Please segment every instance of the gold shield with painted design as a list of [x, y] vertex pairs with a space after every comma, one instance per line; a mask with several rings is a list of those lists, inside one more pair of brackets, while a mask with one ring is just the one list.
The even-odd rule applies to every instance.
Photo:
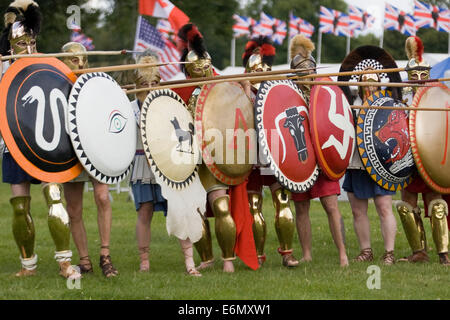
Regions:
[[144, 102], [142, 109], [140, 122], [141, 136], [146, 156], [154, 172], [162, 176], [164, 181], [171, 187], [178, 190], [182, 189], [190, 184], [195, 178], [197, 174], [196, 166], [200, 158], [200, 150], [194, 132], [194, 124], [193, 119], [184, 102], [176, 93], [169, 89], [161, 89], [150, 92]]
[[413, 109], [410, 113], [410, 121], [409, 125], [411, 142], [411, 146], [415, 162], [419, 172], [426, 184], [436, 192], [446, 194], [450, 193], [450, 174], [444, 174], [450, 172], [450, 89], [441, 84], [435, 86], [420, 88], [416, 93], [412, 105], [413, 108], [449, 108], [449, 111], [416, 111]]
[[252, 165], [256, 163], [256, 132], [254, 126], [254, 113], [252, 104], [239, 83], [227, 82], [216, 84], [210, 84], [203, 86], [200, 94], [197, 100], [195, 117], [197, 138], [201, 143], [203, 160], [213, 175], [221, 182], [228, 185], [234, 185], [242, 183], [250, 173]]

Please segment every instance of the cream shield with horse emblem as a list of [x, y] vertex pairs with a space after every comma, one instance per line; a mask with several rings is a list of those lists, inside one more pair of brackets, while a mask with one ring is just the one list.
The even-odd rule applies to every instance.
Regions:
[[113, 184], [122, 181], [128, 173], [136, 150], [136, 128], [132, 106], [126, 95], [114, 79], [107, 74], [99, 72], [100, 73], [90, 73], [80, 76], [74, 85], [70, 95], [69, 102], [68, 122], [71, 140], [77, 155], [81, 163], [91, 176], [102, 183]]
[[170, 89], [154, 90], [148, 95], [144, 102], [142, 109], [140, 126], [142, 141], [144, 146], [144, 150], [154, 173], [163, 178], [164, 182], [174, 189], [182, 189], [189, 185], [195, 178], [197, 173], [196, 168], [200, 158], [200, 151], [194, 131], [194, 122], [183, 100], [174, 92]]

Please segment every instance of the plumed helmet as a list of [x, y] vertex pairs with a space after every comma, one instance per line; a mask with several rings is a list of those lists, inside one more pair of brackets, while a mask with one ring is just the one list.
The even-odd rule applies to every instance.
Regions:
[[4, 15], [4, 21], [5, 27], [0, 38], [0, 54], [4, 55], [8, 54], [10, 47], [9, 40], [18, 38], [25, 34], [36, 36], [39, 34], [41, 26], [42, 16], [38, 4], [32, 0], [16, 0], [9, 5]]
[[312, 54], [315, 49], [315, 45], [310, 39], [303, 35], [298, 34], [292, 38], [289, 49], [291, 63], [290, 64], [291, 69], [308, 68], [316, 68], [316, 62]]
[[245, 47], [245, 50], [242, 57], [243, 64], [247, 72], [254, 72], [259, 69], [263, 71], [269, 71], [273, 64], [276, 52], [276, 50], [271, 39], [266, 36], [259, 36], [248, 41]]
[[408, 58], [408, 62], [406, 68], [409, 78], [414, 74], [418, 76], [417, 79], [428, 79], [430, 71], [430, 66], [423, 58], [424, 46], [422, 41], [419, 37], [415, 36], [411, 36], [406, 39], [405, 44], [405, 48], [406, 54]]
[[[370, 45], [362, 46], [355, 49], [348, 54], [342, 63], [339, 72], [371, 70], [378, 70], [392, 68], [399, 68], [391, 55], [382, 48]], [[386, 86], [389, 87], [388, 82], [401, 82], [401, 77], [399, 72], [392, 72], [388, 73], [378, 73], [377, 76], [378, 80], [382, 82], [386, 82]], [[349, 76], [339, 76], [338, 81], [361, 81], [361, 75], [351, 75]], [[393, 99], [401, 100], [402, 97], [400, 88], [389, 88], [393, 95]], [[353, 104], [353, 98], [351, 94], [349, 86], [343, 86], [341, 87], [349, 102]]]
[[[199, 31], [196, 25], [189, 23], [180, 28], [178, 35], [177, 43], [181, 56], [180, 61], [185, 62], [195, 62], [201, 60], [208, 60], [210, 66], [211, 62], [211, 58], [209, 54], [206, 49], [203, 36]], [[180, 68], [187, 76], [190, 72], [183, 63]]]

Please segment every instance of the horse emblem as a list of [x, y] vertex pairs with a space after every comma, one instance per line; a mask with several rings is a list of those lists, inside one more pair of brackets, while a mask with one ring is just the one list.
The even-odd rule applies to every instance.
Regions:
[[[171, 124], [173, 125], [178, 142], [177, 149], [178, 152], [181, 152], [194, 154], [192, 145], [193, 145], [194, 126], [192, 122], [189, 122], [188, 127], [189, 125], [189, 131], [181, 129], [178, 119], [174, 116], [173, 120], [170, 120]], [[183, 150], [183, 143], [184, 141], [188, 141], [188, 146], [187, 150]]]

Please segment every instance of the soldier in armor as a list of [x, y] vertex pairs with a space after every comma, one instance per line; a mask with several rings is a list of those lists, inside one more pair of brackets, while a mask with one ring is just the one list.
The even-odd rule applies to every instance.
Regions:
[[[112, 210], [109, 195], [109, 188], [107, 184], [101, 183], [89, 176], [89, 175], [84, 169], [81, 174], [76, 178], [69, 182], [64, 184], [64, 192], [71, 224], [71, 233], [78, 251], [80, 259], [78, 266], [81, 273], [89, 273], [93, 272], [93, 267], [88, 252], [88, 244], [86, 231], [82, 217], [83, 211], [83, 191], [85, 182], [91, 181], [93, 186], [94, 193], [94, 197], [97, 208], [98, 219], [97, 219], [101, 244], [100, 253], [100, 267], [103, 273], [107, 277], [117, 276], [118, 272], [112, 264], [109, 247], [112, 221]], [[87, 55], [82, 55], [88, 51], [82, 44], [75, 42], [69, 42], [62, 46], [62, 52], [80, 54], [72, 57], [65, 57], [61, 59], [71, 70], [79, 70], [88, 68], [88, 60]]]
[[[232, 216], [230, 198], [230, 189], [233, 188], [221, 182], [211, 173], [206, 165], [203, 162], [198, 169], [200, 180], [207, 193], [207, 200], [211, 210], [215, 218], [215, 228], [217, 240], [222, 251], [222, 258], [224, 262], [223, 269], [224, 272], [234, 272], [234, 266], [232, 261], [236, 259], [235, 252], [235, 247], [237, 239], [236, 232], [236, 225]], [[210, 77], [215, 75], [212, 65], [211, 58], [205, 47], [203, 38], [195, 25], [191, 24], [186, 24], [178, 31], [178, 46], [181, 53], [181, 61], [191, 62], [185, 65], [181, 65], [182, 70], [188, 78]], [[198, 252], [201, 259], [201, 264], [196, 268], [199, 270], [212, 266], [214, 261], [209, 223], [205, 215], [203, 218], [203, 235], [201, 239], [194, 244]], [[189, 87], [175, 90], [187, 104], [190, 112], [195, 120], [195, 110], [197, 99], [201, 91], [201, 87]]]
[[[425, 232], [421, 215], [421, 211], [418, 205], [418, 194], [422, 193], [426, 214], [431, 215], [431, 226], [433, 239], [439, 256], [440, 263], [447, 266], [450, 265], [450, 261], [448, 257], [448, 227], [446, 223], [446, 216], [448, 216], [448, 207], [447, 202], [443, 200], [441, 195], [428, 187], [416, 171], [416, 176], [412, 183], [402, 190], [402, 200], [396, 203], [396, 207], [400, 217], [407, 240], [412, 250], [412, 255], [405, 258], [399, 259], [399, 261], [420, 262], [428, 262], [429, 258], [427, 253], [426, 238]], [[425, 80], [430, 78], [430, 66], [422, 57], [424, 47], [420, 38], [416, 36], [406, 38], [405, 49], [408, 58], [407, 71], [409, 80]], [[411, 104], [415, 93], [415, 88], [406, 88], [404, 97], [407, 98], [408, 104]]]
[[[288, 267], [295, 267], [300, 263], [293, 255], [292, 241], [295, 228], [294, 218], [290, 208], [290, 192], [284, 188], [278, 183], [273, 174], [263, 174], [263, 170], [268, 169], [260, 166], [255, 166], [252, 171], [248, 179], [247, 189], [250, 208], [254, 220], [253, 227], [253, 234], [258, 257], [258, 262], [261, 266], [266, 260], [264, 249], [266, 238], [266, 223], [262, 212], [263, 198], [263, 194], [262, 190], [263, 186], [268, 186], [271, 192], [273, 204], [276, 212], [275, 217], [275, 228], [279, 242], [279, 246], [278, 251], [282, 257], [282, 265]], [[261, 36], [250, 40], [246, 45], [242, 58], [246, 73], [263, 72], [270, 71], [275, 55], [275, 49], [269, 37]], [[251, 84], [247, 83], [247, 87], [245, 91], [254, 104], [256, 96], [259, 86], [259, 82]]]
[[[344, 227], [342, 217], [338, 205], [338, 196], [340, 193], [339, 181], [330, 180], [326, 175], [320, 172], [318, 179], [311, 189], [303, 193], [292, 193], [292, 199], [294, 200], [296, 212], [296, 225], [299, 238], [303, 253], [303, 257], [300, 261], [312, 261], [311, 248], [311, 227], [309, 215], [310, 204], [310, 200], [318, 197], [327, 215], [331, 233], [335, 244], [338, 250], [341, 266], [348, 266], [348, 260], [345, 248], [344, 239]], [[311, 55], [315, 47], [312, 41], [303, 35], [296, 35], [291, 39], [290, 49], [291, 69], [309, 69], [317, 67], [315, 60]], [[300, 85], [300, 90], [309, 106], [311, 85]], [[316, 73], [312, 70], [305, 73]]]
[[[167, 212], [167, 200], [163, 197], [160, 185], [157, 184], [154, 174], [151, 170], [143, 148], [140, 130], [138, 130], [136, 153], [133, 162], [133, 167], [130, 180], [137, 214], [136, 235], [139, 253], [141, 262], [140, 267], [140, 272], [146, 272], [150, 270], [149, 255], [149, 248], [151, 236], [151, 223], [154, 211], [163, 211], [166, 216]], [[136, 88], [150, 87], [159, 85], [161, 79], [158, 67], [148, 67], [146, 68], [140, 68], [135, 71], [135, 78]], [[184, 255], [187, 274], [193, 276], [201, 276], [201, 273], [196, 270], [193, 257], [193, 245], [189, 238], [185, 240], [178, 239]], [[142, 64], [160, 63], [156, 53], [150, 50], [146, 50], [138, 55], [135, 63]], [[138, 127], [140, 124], [140, 120], [141, 108], [145, 100], [147, 92], [136, 94], [137, 99], [132, 101], [132, 105]]]
[[[40, 182], [26, 173], [15, 161], [9, 151], [5, 150], [2, 163], [3, 182], [11, 184], [12, 197], [10, 201], [13, 209], [13, 223], [12, 227], [15, 240], [20, 252], [20, 257], [22, 268], [15, 276], [21, 277], [35, 275], [36, 271], [38, 258], [35, 252], [35, 227], [30, 211], [30, 184], [39, 184]], [[39, 33], [41, 25], [41, 14], [37, 3], [30, 0], [18, 0], [10, 4], [5, 14], [5, 26], [0, 41], [0, 55], [15, 54], [31, 54], [36, 52], [36, 38]], [[42, 183], [42, 190], [49, 209], [48, 222], [50, 232], [56, 247], [55, 258], [59, 264], [61, 276], [72, 279], [78, 279], [82, 276], [71, 264], [72, 251], [70, 249], [70, 234], [69, 217], [63, 205], [61, 197], [62, 191], [62, 185], [55, 183]]]
[[[358, 262], [367, 261], [373, 261], [373, 252], [371, 247], [369, 219], [367, 214], [368, 208], [368, 199], [373, 198], [376, 209], [380, 219], [385, 251], [382, 257], [383, 264], [390, 265], [395, 263], [394, 250], [396, 230], [396, 220], [392, 211], [392, 196], [396, 193], [382, 188], [369, 176], [360, 158], [355, 138], [353, 156], [346, 172], [343, 187], [347, 193], [353, 213], [355, 231], [358, 238], [361, 253], [353, 260]], [[350, 71], [373, 70], [388, 68], [397, 68], [395, 61], [384, 49], [374, 46], [362, 46], [352, 51], [344, 60], [340, 68], [340, 72]], [[384, 82], [401, 82], [400, 74], [396, 73], [382, 74], [371, 73], [358, 76], [339, 76], [338, 81], [380, 82], [383, 78]], [[380, 89], [376, 86], [359, 87], [356, 99], [351, 93], [349, 87], [341, 87], [350, 104], [362, 105], [372, 94]], [[394, 99], [401, 100], [401, 91], [396, 88], [391, 88]]]

